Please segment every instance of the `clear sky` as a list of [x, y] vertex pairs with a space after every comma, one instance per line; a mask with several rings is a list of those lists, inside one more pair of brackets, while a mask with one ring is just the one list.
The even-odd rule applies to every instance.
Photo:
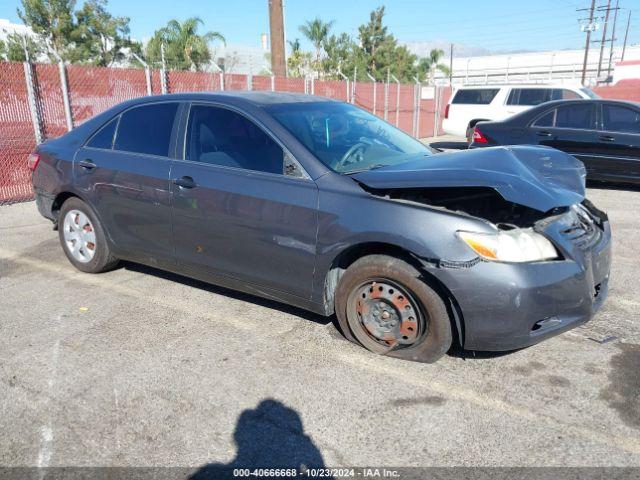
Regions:
[[[387, 11], [386, 22], [391, 32], [401, 41], [445, 41], [482, 47], [493, 51], [516, 50], [544, 50], [583, 47], [585, 34], [580, 31], [578, 18], [585, 16], [585, 12], [576, 12], [576, 8], [586, 8], [590, 2], [585, 0], [363, 0], [285, 0], [285, 22], [287, 39], [302, 37], [297, 28], [304, 20], [319, 16], [325, 20], [335, 20], [334, 31], [355, 34], [358, 26], [367, 21], [369, 12], [383, 3]], [[173, 18], [183, 19], [192, 16], [199, 16], [205, 23], [205, 30], [220, 31], [226, 38], [228, 43], [260, 46], [260, 33], [268, 31], [268, 0], [110, 0], [108, 8], [115, 15], [131, 17], [131, 37], [141, 40], [149, 38], [157, 28]], [[617, 36], [622, 44], [628, 11], [632, 10], [632, 26], [629, 39], [632, 44], [640, 43], [640, 0], [620, 0], [621, 9], [618, 19]], [[19, 22], [16, 12], [20, 0], [0, 0], [0, 17]], [[606, 4], [606, 0], [598, 0], [597, 5]]]

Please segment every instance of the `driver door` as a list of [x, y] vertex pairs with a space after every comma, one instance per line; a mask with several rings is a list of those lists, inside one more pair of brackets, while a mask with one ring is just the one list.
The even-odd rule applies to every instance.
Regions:
[[184, 159], [174, 161], [172, 167], [173, 229], [175, 252], [178, 263], [206, 274], [220, 275], [252, 284], [293, 294], [307, 299], [311, 297], [316, 248], [318, 191], [316, 185], [273, 137], [243, 114], [227, 108], [205, 104], [192, 104], [188, 115]]

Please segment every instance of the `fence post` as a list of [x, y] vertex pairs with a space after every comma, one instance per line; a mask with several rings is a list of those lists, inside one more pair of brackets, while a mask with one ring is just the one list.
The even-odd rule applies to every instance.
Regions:
[[389, 91], [390, 73], [390, 69], [388, 69], [387, 72], [387, 82], [385, 83], [384, 92], [384, 120], [386, 121], [388, 118], [388, 103]]
[[434, 88], [434, 124], [433, 129], [432, 136], [435, 137], [438, 135], [438, 124], [440, 104], [440, 99], [437, 84]]
[[151, 72], [149, 67], [147, 63], [143, 60], [138, 55], [133, 52], [131, 52], [133, 57], [140, 63], [144, 66], [145, 70], [145, 77], [146, 81], [147, 93], [150, 97], [152, 95]]
[[36, 144], [40, 144], [43, 140], [42, 127], [42, 123], [36, 97], [37, 96], [33, 76], [32, 66], [28, 61], [23, 62], [27, 92], [29, 108], [33, 125]]
[[167, 77], [165, 57], [165, 52], [164, 43], [162, 43], [161, 46], [161, 56], [162, 66], [160, 74], [161, 76], [161, 93], [163, 94], [168, 94]]
[[351, 93], [351, 104], [355, 104], [356, 93], [357, 73], [357, 66], [358, 65], [354, 66], [354, 73], [352, 86]]
[[73, 121], [67, 82], [66, 69], [63, 61], [60, 59], [58, 63], [59, 74], [64, 107], [67, 130], [70, 131], [73, 129]]
[[376, 93], [377, 93], [376, 89], [376, 85], [377, 83], [375, 79], [372, 75], [367, 72], [366, 74], [371, 81], [372, 79], [373, 85], [373, 110], [371, 114], [376, 115], [376, 111], [377, 97]]
[[247, 90], [250, 91], [253, 89], [253, 74], [251, 73], [250, 72], [247, 76]]
[[415, 82], [414, 89], [414, 103], [413, 108], [414, 106], [413, 117], [413, 127], [414, 137], [419, 138], [419, 117], [420, 95], [421, 95], [420, 88], [420, 82], [418, 77], [414, 77]]
[[271, 75], [271, 91], [274, 92], [275, 90], [275, 76], [273, 75]]
[[220, 72], [220, 90], [223, 91], [225, 90], [225, 83], [224, 72]]
[[349, 79], [341, 70], [340, 66], [339, 64], [337, 72], [340, 77], [345, 81], [346, 85], [346, 102], [349, 102], [350, 98], [350, 90]]
[[398, 127], [399, 125], [399, 121], [400, 99], [400, 86], [401, 86], [400, 82], [395, 75], [391, 75], [391, 76], [396, 83], [396, 89], [397, 87], [396, 96], [396, 115], [395, 126]]
[[310, 86], [311, 92], [310, 90], [311, 95], [315, 95], [315, 77], [312, 76], [310, 80]]

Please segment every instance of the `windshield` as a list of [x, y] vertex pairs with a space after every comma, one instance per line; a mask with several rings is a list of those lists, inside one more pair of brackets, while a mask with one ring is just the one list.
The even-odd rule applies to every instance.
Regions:
[[311, 102], [307, 103], [281, 104], [265, 107], [268, 112], [315, 155], [321, 162], [335, 172], [347, 174], [406, 162], [419, 156], [427, 156], [433, 154], [427, 146], [384, 121], [350, 104], [334, 102]]
[[583, 87], [579, 89], [591, 99], [600, 99], [601, 97], [591, 90], [591, 89]]

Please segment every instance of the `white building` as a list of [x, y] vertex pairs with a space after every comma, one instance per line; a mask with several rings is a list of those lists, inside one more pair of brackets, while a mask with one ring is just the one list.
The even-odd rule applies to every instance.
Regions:
[[[475, 83], [517, 82], [539, 82], [548, 81], [573, 83], [581, 81], [584, 57], [584, 49], [564, 50], [465, 57], [454, 57], [452, 82], [456, 84]], [[593, 45], [589, 51], [587, 66], [587, 80], [589, 84], [595, 84], [596, 80], [600, 51], [599, 47]], [[605, 80], [608, 74], [609, 56], [610, 50], [608, 46], [604, 48], [601, 72], [597, 78], [601, 81]], [[626, 47], [625, 56], [625, 61], [633, 61], [640, 60], [640, 44]], [[621, 60], [622, 46], [616, 45], [613, 50], [610, 75], [614, 75], [614, 65]], [[438, 83], [448, 83], [448, 79], [438, 72], [436, 78]], [[443, 64], [449, 65], [449, 58], [442, 60]]]

